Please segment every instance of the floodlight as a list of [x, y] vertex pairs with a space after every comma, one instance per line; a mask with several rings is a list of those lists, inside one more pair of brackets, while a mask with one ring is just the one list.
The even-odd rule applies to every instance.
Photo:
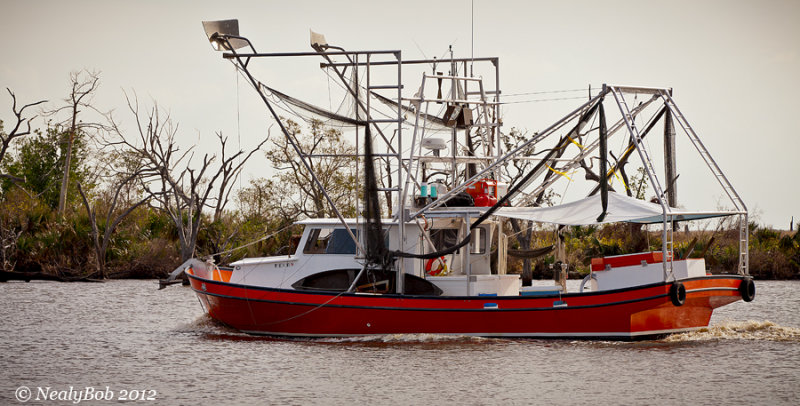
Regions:
[[317, 33], [312, 30], [310, 30], [310, 42], [312, 47], [319, 47], [323, 49], [328, 47], [328, 44], [323, 34]]
[[206, 21], [202, 22], [206, 34], [213, 48], [218, 51], [238, 49], [248, 45], [248, 41], [239, 36], [239, 31], [238, 20], [234, 19], [230, 20]]
[[334, 49], [344, 52], [346, 51], [342, 48], [337, 46], [329, 45], [323, 34], [317, 33], [310, 29], [310, 44], [312, 48], [319, 52], [324, 52], [330, 49]]

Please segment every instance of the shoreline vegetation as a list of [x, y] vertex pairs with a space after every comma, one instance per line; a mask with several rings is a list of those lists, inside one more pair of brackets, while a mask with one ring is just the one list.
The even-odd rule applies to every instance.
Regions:
[[[176, 142], [179, 126], [155, 101], [146, 106], [132, 94], [124, 93], [128, 109], [121, 113], [133, 128], [125, 128], [111, 111], [103, 113], [92, 99], [101, 81], [99, 72], [82, 71], [71, 73], [68, 96], [55, 103], [18, 101], [12, 90], [7, 89], [14, 119], [6, 123], [0, 120], [0, 281], [23, 280], [89, 281], [130, 278], [150, 279], [163, 278], [190, 257], [211, 257], [221, 266], [245, 257], [289, 255], [301, 229], [293, 223], [303, 218], [336, 217], [328, 201], [319, 193], [305, 169], [298, 164], [294, 149], [281, 137], [266, 137], [252, 150], [231, 151], [225, 136], [218, 132], [204, 147], [217, 147], [217, 153], [201, 154]], [[358, 198], [358, 163], [353, 157], [355, 148], [337, 129], [327, 128], [317, 120], [305, 126], [284, 118], [285, 125], [307, 153], [333, 157], [318, 161], [313, 169], [344, 217], [355, 217]], [[629, 224], [610, 224], [599, 226], [563, 227], [561, 232], [571, 279], [588, 274], [591, 258], [661, 249], [660, 232]], [[728, 219], [703, 222], [700, 229], [687, 230], [681, 223], [675, 233], [675, 257], [705, 258], [710, 273], [736, 273], [738, 261], [739, 228]], [[800, 231], [777, 231], [753, 222], [749, 224], [750, 274], [757, 279], [800, 279]], [[509, 251], [529, 251], [554, 245], [558, 237], [553, 227], [508, 221]], [[509, 273], [521, 273], [524, 279], [551, 279], [555, 254], [551, 252], [535, 259], [508, 258]], [[242, 186], [241, 169], [255, 153], [266, 158], [275, 175], [250, 180]], [[635, 192], [625, 186], [628, 195], [643, 199], [648, 192], [646, 177], [642, 170], [627, 183], [636, 186]], [[526, 138], [524, 134], [512, 128], [504, 143]], [[548, 201], [557, 195], [549, 189], [537, 201]], [[517, 168], [517, 172], [503, 175], [515, 180], [526, 168]]]
[[[9, 198], [0, 203], [0, 219], [6, 227], [13, 223], [13, 229], [22, 230], [11, 253], [7, 244], [3, 250], [4, 265], [0, 272], [0, 282], [13, 280], [95, 281], [105, 279], [163, 279], [182, 262], [176, 228], [167, 216], [152, 208], [143, 206], [136, 209], [119, 225], [111, 242], [105, 262], [105, 276], [97, 272], [97, 254], [92, 245], [92, 234], [88, 214], [78, 211], [68, 212], [64, 219], [59, 219], [55, 211], [41, 205], [34, 205], [15, 216], [9, 216]], [[199, 257], [213, 256], [217, 264], [226, 264], [248, 256], [288, 255], [300, 230], [287, 218], [232, 212], [215, 222], [206, 217], [198, 234], [196, 249]], [[661, 249], [660, 231], [644, 231], [627, 224], [610, 224], [597, 227], [593, 226], [568, 227], [562, 231], [571, 280], [588, 275], [591, 258]], [[750, 223], [750, 273], [758, 280], [800, 279], [800, 232], [777, 231]], [[736, 272], [738, 260], [738, 228], [731, 227], [708, 231], [679, 231], [675, 233], [675, 254], [677, 258], [705, 258], [707, 270], [714, 274]], [[555, 254], [551, 252], [532, 261], [532, 279], [551, 279], [554, 275], [549, 265], [555, 263]], [[533, 232], [533, 246], [552, 245], [557, 237], [552, 229], [541, 229]], [[509, 273], [522, 273], [523, 260], [511, 257], [508, 264]], [[273, 230], [282, 230], [270, 238], [240, 249], [231, 249], [261, 239]], [[519, 243], [512, 239], [509, 248], [519, 248]], [[219, 236], [227, 236], [223, 242]]]

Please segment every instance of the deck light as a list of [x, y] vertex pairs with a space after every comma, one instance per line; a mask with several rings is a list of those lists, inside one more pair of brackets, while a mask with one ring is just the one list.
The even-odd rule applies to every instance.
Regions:
[[310, 31], [310, 42], [312, 47], [316, 48], [317, 47], [321, 47], [319, 48], [324, 49], [329, 46], [323, 34], [317, 33], [312, 30], [308, 30]]
[[248, 41], [239, 36], [239, 31], [238, 20], [233, 19], [231, 20], [205, 21], [202, 22], [206, 34], [214, 50], [219, 51], [223, 51], [241, 48], [248, 45]]

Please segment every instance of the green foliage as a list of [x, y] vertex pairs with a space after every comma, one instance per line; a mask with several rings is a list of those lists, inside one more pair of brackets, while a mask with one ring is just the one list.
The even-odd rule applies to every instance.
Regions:
[[786, 236], [781, 237], [778, 244], [780, 249], [784, 251], [791, 251], [797, 249], [800, 244], [794, 239], [788, 235], [784, 235]]
[[623, 248], [621, 245], [621, 241], [617, 239], [608, 239], [604, 238], [600, 239], [594, 237], [590, 237], [590, 246], [586, 253], [590, 256], [597, 257], [619, 255], [623, 253]]
[[38, 225], [35, 231], [29, 232], [22, 235], [17, 242], [17, 271], [38, 272], [43, 272], [65, 277], [82, 277], [92, 273], [95, 268], [92, 264], [93, 254], [90, 236], [90, 227], [86, 216], [75, 216], [68, 220], [62, 221], [50, 221]]
[[570, 226], [570, 236], [573, 238], [579, 239], [593, 235], [597, 230], [599, 226], [593, 225], [587, 226]]
[[[607, 224], [599, 227], [570, 227], [564, 232], [567, 262], [582, 274], [588, 273], [592, 257], [619, 255], [647, 251], [661, 251], [661, 231], [644, 231], [639, 226], [631, 224]], [[751, 274], [760, 279], [800, 279], [800, 232], [786, 233], [752, 223], [750, 227], [749, 268]], [[711, 232], [698, 231], [689, 233], [675, 232], [674, 250], [677, 258], [686, 258], [693, 239], [698, 239], [689, 258], [701, 258], [705, 252], [706, 267], [713, 273], [728, 273], [737, 271], [739, 260], [739, 236], [737, 227]], [[533, 246], [544, 246], [554, 243], [553, 229], [535, 232]], [[546, 265], [555, 262], [553, 254], [539, 259], [535, 265], [539, 275], [549, 278]], [[519, 266], [512, 261], [512, 269]]]
[[[65, 159], [63, 151], [63, 134], [53, 127], [49, 127], [44, 133], [38, 130], [30, 136], [18, 140], [17, 151], [3, 162], [2, 172], [24, 179], [23, 187], [39, 197], [42, 202], [53, 208], [58, 206], [60, 187]], [[91, 189], [92, 185], [88, 184], [89, 172], [85, 165], [88, 153], [88, 149], [82, 137], [77, 137], [73, 146], [73, 159], [70, 166], [70, 179], [68, 193], [68, 205], [74, 205], [78, 203], [80, 198], [77, 189], [77, 183], [82, 183], [85, 189]], [[16, 186], [9, 179], [4, 179], [0, 185], [4, 194]]]
[[772, 229], [766, 228], [758, 228], [755, 232], [755, 236], [756, 240], [761, 241], [768, 241], [778, 239], [781, 234], [777, 231]]
[[143, 229], [145, 235], [156, 237], [171, 236], [176, 235], [176, 232], [174, 224], [169, 218], [159, 211], [149, 210], [148, 209], [146, 218], [144, 220], [145, 223]]
[[643, 167], [639, 167], [636, 174], [631, 178], [628, 187], [630, 189], [633, 196], [634, 197], [640, 200], [645, 200], [645, 198], [648, 186], [648, 176], [646, 171]]
[[750, 243], [750, 271], [767, 279], [787, 279], [800, 277], [800, 243], [796, 241], [798, 232], [793, 236], [768, 228], [756, 226], [751, 236]]

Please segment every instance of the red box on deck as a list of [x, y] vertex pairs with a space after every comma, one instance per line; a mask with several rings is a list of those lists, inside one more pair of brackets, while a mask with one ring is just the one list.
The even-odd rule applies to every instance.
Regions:
[[644, 261], [649, 264], [660, 263], [663, 261], [663, 255], [661, 251], [657, 251], [653, 252], [649, 252], [597, 258], [592, 258], [591, 265], [591, 271], [601, 271], [606, 270], [607, 265], [613, 268], [637, 265], [641, 265], [643, 260]]

